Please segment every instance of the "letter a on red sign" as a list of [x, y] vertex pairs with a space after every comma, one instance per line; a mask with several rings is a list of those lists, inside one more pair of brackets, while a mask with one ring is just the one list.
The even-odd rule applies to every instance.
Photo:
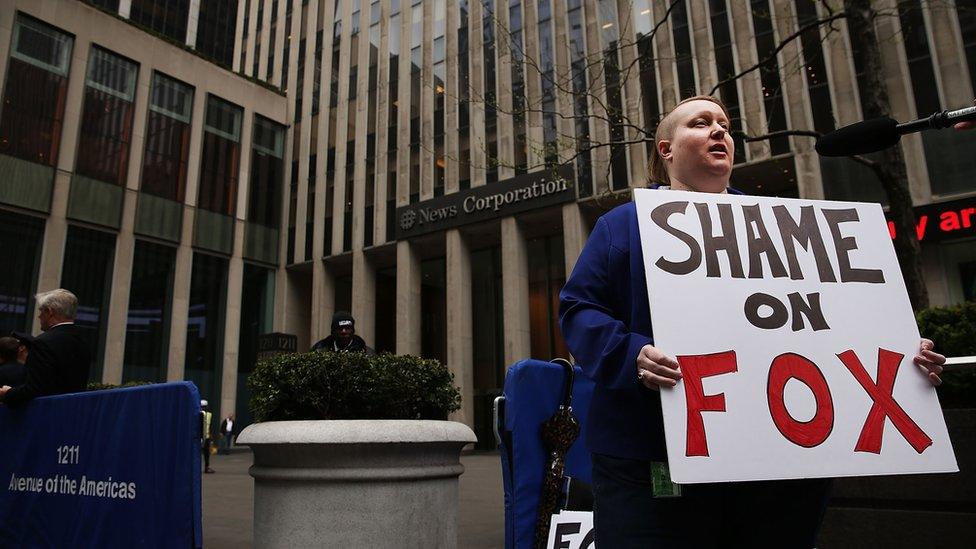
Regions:
[[705, 411], [726, 412], [724, 393], [705, 395], [702, 384], [702, 378], [736, 372], [737, 370], [736, 356], [734, 351], [693, 356], [677, 356], [685, 390], [687, 413], [686, 456], [708, 456], [707, 442], [701, 413]]
[[853, 350], [849, 350], [837, 355], [854, 377], [871, 397], [874, 402], [868, 414], [854, 451], [880, 454], [885, 417], [889, 418], [901, 434], [919, 454], [933, 444], [932, 440], [908, 415], [892, 397], [896, 374], [905, 355], [879, 348], [877, 384], [873, 382]]

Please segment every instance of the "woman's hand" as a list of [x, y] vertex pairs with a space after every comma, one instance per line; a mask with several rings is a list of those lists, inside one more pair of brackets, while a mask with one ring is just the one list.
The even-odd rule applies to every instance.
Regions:
[[914, 363], [921, 368], [928, 378], [931, 384], [938, 387], [942, 382], [940, 375], [943, 371], [943, 365], [946, 361], [946, 357], [933, 351], [934, 347], [933, 341], [922, 337], [918, 354], [914, 358]]
[[675, 358], [671, 357], [652, 345], [645, 345], [638, 354], [636, 362], [638, 380], [646, 387], [657, 390], [661, 387], [670, 388], [675, 386], [682, 376], [678, 370], [679, 365]]

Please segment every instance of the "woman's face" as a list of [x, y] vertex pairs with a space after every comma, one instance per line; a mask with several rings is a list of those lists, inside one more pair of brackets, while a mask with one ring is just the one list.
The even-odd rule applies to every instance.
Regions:
[[718, 104], [706, 100], [695, 100], [678, 106], [669, 116], [673, 121], [673, 132], [670, 140], [662, 139], [657, 145], [668, 167], [668, 173], [674, 187], [706, 192], [722, 192], [727, 187], [733, 164], [734, 143], [729, 133], [729, 121]]

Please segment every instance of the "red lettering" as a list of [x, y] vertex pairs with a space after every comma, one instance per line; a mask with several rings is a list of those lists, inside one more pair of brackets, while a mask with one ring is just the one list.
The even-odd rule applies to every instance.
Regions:
[[686, 456], [708, 456], [707, 441], [702, 416], [703, 411], [726, 412], [724, 393], [705, 395], [703, 390], [702, 378], [737, 372], [736, 356], [734, 350], [714, 354], [691, 356], [677, 356], [685, 390], [687, 413]]
[[945, 212], [940, 215], [940, 229], [944, 232], [948, 232], [961, 229], [958, 213], [951, 211]]
[[923, 215], [917, 219], [916, 230], [916, 236], [919, 241], [923, 240], [925, 233], [927, 225], [928, 215]]
[[976, 208], [966, 208], [961, 211], [962, 221], [963, 227], [967, 228], [971, 227], [971, 218], [976, 212]]
[[890, 236], [891, 239], [895, 239], [897, 234], [896, 229], [895, 223], [892, 221], [888, 221], [887, 223], [888, 229]]
[[873, 404], [868, 414], [854, 451], [880, 454], [885, 418], [888, 417], [902, 435], [916, 451], [920, 454], [933, 443], [932, 439], [916, 424], [892, 397], [896, 374], [904, 355], [879, 348], [877, 384], [873, 382], [853, 350], [849, 350], [837, 355], [838, 357], [873, 400]]
[[[831, 433], [834, 421], [834, 411], [831, 394], [825, 378], [817, 366], [807, 358], [794, 353], [786, 353], [774, 358], [770, 368], [767, 386], [767, 400], [771, 416], [776, 426], [783, 436], [798, 446], [809, 448], [814, 447], [824, 442]], [[806, 422], [800, 422], [793, 418], [785, 406], [784, 399], [785, 384], [792, 378], [804, 383], [813, 393], [816, 401], [816, 412], [813, 418]]]

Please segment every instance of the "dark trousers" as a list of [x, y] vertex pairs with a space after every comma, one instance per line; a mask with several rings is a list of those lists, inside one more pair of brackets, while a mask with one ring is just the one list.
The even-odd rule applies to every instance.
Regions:
[[617, 458], [593, 453], [594, 519], [596, 546], [603, 548], [693, 548], [698, 549], [740, 547], [762, 548], [767, 547], [808, 549], [814, 547], [829, 493], [830, 479], [814, 479], [681, 485], [681, 497], [653, 497], [649, 462]]
[[204, 460], [205, 469], [210, 469], [210, 454], [211, 456], [210, 448], [212, 443], [212, 439], [207, 438], [202, 442], [201, 447], [202, 452]]

